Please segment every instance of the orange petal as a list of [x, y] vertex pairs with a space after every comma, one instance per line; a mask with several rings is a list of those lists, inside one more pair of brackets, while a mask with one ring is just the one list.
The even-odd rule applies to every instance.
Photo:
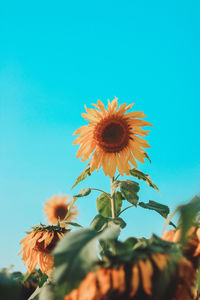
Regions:
[[118, 99], [116, 96], [114, 100], [113, 98], [113, 101], [111, 103], [111, 109], [113, 113], [117, 112], [117, 108], [118, 102], [117, 103]]
[[120, 105], [118, 111], [117, 115], [120, 116], [124, 114], [126, 110], [125, 111], [126, 105], [126, 103], [124, 103]]
[[111, 274], [112, 276], [112, 286], [113, 290], [117, 290], [119, 293], [120, 294], [124, 292], [125, 292], [126, 288], [126, 286], [125, 273], [123, 268], [122, 266], [119, 270], [115, 269], [113, 269]]
[[47, 232], [49, 233], [48, 236], [44, 241], [44, 248], [46, 248], [51, 242], [53, 240], [54, 234], [53, 232]]
[[111, 270], [109, 269], [100, 268], [102, 269], [98, 270], [97, 275], [97, 279], [100, 292], [102, 296], [103, 296], [107, 295], [110, 291], [112, 286], [111, 285]]
[[132, 151], [133, 155], [136, 159], [142, 163], [146, 162], [145, 161], [144, 159], [145, 155], [144, 157], [144, 152], [143, 150], [139, 151], [138, 148], [136, 148], [134, 143], [132, 143]]
[[84, 134], [79, 136], [74, 140], [73, 145], [79, 145], [79, 144], [87, 142], [88, 139], [92, 139], [93, 135], [93, 132], [91, 131], [89, 132], [88, 130], [87, 134]]
[[116, 156], [115, 154], [111, 154], [110, 157], [109, 173], [109, 175], [111, 178], [114, 177], [116, 170], [117, 164], [116, 160]]
[[134, 119], [132, 123], [133, 124], [141, 127], [146, 126], [154, 126], [149, 122], [144, 120]]
[[131, 155], [129, 159], [130, 163], [136, 168], [137, 168], [137, 163], [133, 155], [132, 156], [132, 152]]
[[86, 277], [81, 283], [79, 287], [79, 295], [81, 295], [81, 300], [98, 300], [99, 298], [99, 293], [98, 289], [97, 284], [96, 274], [95, 274], [91, 272]]
[[161, 270], [162, 270], [166, 267], [167, 259], [166, 255], [159, 253], [158, 253], [151, 255], [151, 256], [157, 267]]
[[169, 230], [162, 235], [162, 239], [169, 242], [173, 242], [173, 239], [175, 234], [175, 230]]
[[74, 135], [82, 134], [87, 133], [88, 133], [88, 132], [92, 126], [89, 124], [90, 125], [85, 125], [77, 129], [73, 134]]
[[95, 123], [98, 122], [99, 119], [97, 119], [99, 118], [92, 115], [90, 115], [86, 113], [81, 113], [82, 117], [85, 118], [85, 119]]
[[152, 293], [151, 288], [152, 290], [152, 282], [151, 278], [153, 274], [153, 268], [151, 263], [148, 259], [146, 260], [139, 260], [138, 264], [140, 269], [142, 279], [143, 287], [144, 290], [146, 294], [151, 295]]
[[143, 114], [145, 113], [144, 112], [138, 111], [133, 111], [135, 112], [130, 112], [125, 115], [126, 118], [142, 118], [147, 116]]
[[98, 110], [94, 109], [88, 109], [85, 104], [85, 109], [88, 114], [94, 117], [99, 119], [100, 121], [103, 117], [103, 115]]
[[76, 290], [73, 290], [70, 294], [65, 296], [64, 300], [78, 300], [78, 289], [74, 289]]
[[134, 297], [138, 290], [140, 281], [138, 266], [136, 265], [135, 264], [132, 268], [131, 284], [131, 288], [129, 289], [131, 289], [130, 296], [133, 297]]

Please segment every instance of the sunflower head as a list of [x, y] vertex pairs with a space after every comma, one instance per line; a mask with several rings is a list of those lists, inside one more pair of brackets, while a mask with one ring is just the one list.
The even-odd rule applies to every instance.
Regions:
[[53, 268], [53, 259], [51, 253], [55, 247], [57, 243], [64, 235], [68, 230], [65, 229], [58, 226], [53, 226], [37, 225], [39, 226], [34, 226], [32, 231], [28, 233], [28, 234], [25, 238], [21, 240], [20, 244], [22, 244], [22, 249], [19, 254], [23, 253], [22, 254], [22, 259], [27, 267], [28, 272], [31, 273], [35, 268], [37, 264], [42, 272], [49, 275]]
[[149, 131], [145, 131], [140, 127], [148, 126], [152, 126], [152, 124], [144, 120], [140, 120], [145, 116], [143, 112], [137, 111], [125, 113], [132, 108], [133, 104], [127, 106], [124, 102], [118, 109], [117, 97], [110, 103], [108, 99], [108, 106], [107, 110], [99, 99], [97, 105], [93, 103], [94, 109], [89, 109], [85, 107], [87, 113], [83, 113], [82, 115], [88, 122], [88, 124], [76, 130], [74, 134], [80, 134], [75, 140], [73, 144], [81, 145], [77, 153], [77, 157], [84, 161], [85, 161], [91, 158], [90, 165], [90, 171], [99, 170], [102, 165], [105, 175], [113, 177], [117, 168], [122, 177], [124, 173], [128, 175], [131, 168], [131, 164], [135, 167], [137, 167], [137, 160], [143, 163], [147, 153], [143, 148], [149, 148], [147, 141], [141, 138], [146, 136]]
[[126, 300], [137, 299], [150, 299], [153, 293], [153, 287], [155, 283], [155, 279], [154, 277], [161, 273], [167, 267], [168, 261], [168, 256], [160, 253], [156, 253], [148, 258], [144, 259], [140, 259], [134, 262], [130, 262], [123, 264], [121, 264], [114, 268], [101, 268], [94, 272], [90, 272], [83, 280], [80, 284], [78, 288], [72, 291], [69, 295], [65, 296], [64, 300], [80, 299], [81, 300], [87, 299], [112, 300], [116, 299], [121, 300], [128, 299]]
[[[48, 199], [48, 200], [44, 205], [44, 212], [46, 216], [49, 223], [52, 224], [57, 224], [59, 220], [62, 221], [64, 220], [69, 222], [75, 219], [78, 212], [77, 208], [69, 198], [67, 195], [54, 195], [52, 198]], [[61, 226], [65, 228], [66, 224], [61, 222]], [[68, 217], [65, 219], [66, 216], [69, 211]]]
[[[188, 231], [186, 235], [187, 237], [187, 241], [185, 245], [184, 246], [183, 251], [186, 258], [193, 263], [193, 265], [197, 268], [200, 255], [200, 227], [198, 226], [192, 226]], [[177, 229], [179, 230], [170, 230], [164, 233], [162, 237], [162, 239], [163, 239], [169, 242], [175, 242], [173, 243], [180, 242], [182, 236], [182, 232], [181, 229]]]

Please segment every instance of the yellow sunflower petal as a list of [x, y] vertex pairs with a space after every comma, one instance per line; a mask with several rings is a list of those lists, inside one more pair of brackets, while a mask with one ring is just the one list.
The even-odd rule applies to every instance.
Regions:
[[149, 122], [144, 120], [134, 119], [133, 120], [133, 124], [139, 126], [143, 127], [146, 126], [154, 126]]
[[84, 133], [88, 133], [88, 131], [93, 127], [90, 123], [89, 125], [85, 125], [77, 129], [73, 134], [73, 135], [84, 134]]
[[133, 111], [135, 112], [130, 112], [124, 115], [126, 116], [123, 117], [128, 118], [142, 118], [147, 116], [143, 114], [145, 113], [144, 112], [138, 111]]
[[92, 114], [81, 113], [82, 117], [89, 121], [93, 122], [97, 122], [98, 121], [98, 117], [91, 115]]

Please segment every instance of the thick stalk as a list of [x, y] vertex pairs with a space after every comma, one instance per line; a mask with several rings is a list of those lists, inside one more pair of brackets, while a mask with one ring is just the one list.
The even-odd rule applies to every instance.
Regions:
[[116, 216], [116, 208], [115, 203], [114, 190], [113, 186], [114, 178], [111, 178], [111, 206], [112, 218], [115, 218]]

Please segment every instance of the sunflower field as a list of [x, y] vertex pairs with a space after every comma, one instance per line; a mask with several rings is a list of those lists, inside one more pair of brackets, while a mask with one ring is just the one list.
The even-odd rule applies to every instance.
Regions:
[[[143, 129], [153, 126], [150, 122], [146, 121], [144, 112], [132, 110], [133, 104], [118, 104], [117, 97], [105, 106], [100, 100], [90, 108], [85, 107], [86, 112], [81, 115], [86, 120], [87, 124], [77, 129], [74, 133], [76, 137], [73, 144], [79, 146], [76, 156], [85, 164], [74, 183], [73, 188], [81, 182], [86, 185], [79, 193], [74, 195], [71, 200], [69, 196], [60, 194], [51, 196], [44, 206], [44, 213], [47, 220], [46, 224], [34, 224], [31, 229], [25, 227], [26, 232], [20, 242], [21, 250], [19, 254], [27, 269], [27, 273], [13, 272], [8, 268], [2, 269], [0, 273], [0, 300], [7, 300], [155, 300], [200, 300], [200, 221], [199, 217], [200, 207], [200, 197], [194, 195], [190, 202], [180, 205], [171, 214], [169, 207], [155, 201], [143, 202], [139, 199], [140, 181], [146, 183], [150, 188], [160, 192], [158, 188], [149, 175], [138, 168], [138, 162], [143, 163], [147, 160], [151, 162], [146, 150], [150, 147], [146, 139], [150, 130]], [[159, 214], [163, 221], [163, 229], [161, 237], [152, 233], [151, 238], [137, 237], [131, 236], [125, 240], [121, 239], [120, 234], [127, 225], [122, 214], [129, 209], [137, 209], [137, 207]], [[91, 218], [90, 226], [86, 228], [79, 224], [78, 217], [78, 201], [94, 192], [99, 192], [96, 202], [97, 211]], [[110, 182], [110, 191], [104, 191], [97, 186], [93, 188], [87, 187], [87, 178], [101, 169]]]

